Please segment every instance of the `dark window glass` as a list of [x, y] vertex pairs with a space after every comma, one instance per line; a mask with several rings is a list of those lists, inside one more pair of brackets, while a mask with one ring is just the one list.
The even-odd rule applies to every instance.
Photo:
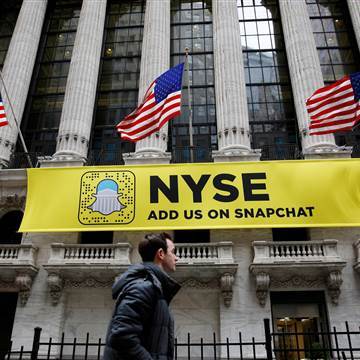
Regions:
[[273, 241], [304, 241], [309, 240], [309, 232], [307, 228], [274, 228], [272, 229]]
[[83, 244], [112, 244], [113, 242], [113, 232], [111, 231], [90, 231], [88, 232], [82, 232], [80, 236], [80, 243]]
[[22, 211], [11, 211], [2, 216], [0, 220], [0, 230], [1, 228], [0, 237], [0, 244], [20, 244], [22, 237], [22, 233], [18, 233], [21, 222], [23, 215]]
[[28, 103], [29, 110], [23, 126], [25, 135], [26, 142], [30, 151], [39, 153], [42, 155], [51, 155], [55, 152], [56, 146], [56, 139], [58, 132], [67, 79], [81, 8], [81, 0], [55, 0], [50, 2], [44, 26], [44, 31], [41, 42], [39, 56], [35, 65], [34, 78]]
[[[360, 59], [359, 52], [346, 2], [341, 0], [306, 0], [309, 14], [311, 21], [323, 76], [325, 84], [330, 84], [335, 81], [340, 79], [344, 76], [354, 72], [360, 71]], [[360, 127], [358, 126], [351, 132], [336, 133], [335, 137], [337, 144], [341, 146], [346, 145], [353, 146], [353, 157], [360, 157]]]
[[191, 92], [193, 135], [194, 148], [192, 156], [189, 146], [190, 142], [189, 131], [189, 100], [187, 86], [188, 72], [184, 72], [181, 116], [174, 118], [169, 124], [170, 131], [169, 142], [169, 149], [173, 152], [172, 161], [177, 162], [196, 162], [211, 161], [211, 149], [217, 149], [215, 96], [214, 91], [213, 44], [212, 12], [210, 3], [206, 1], [174, 0], [171, 3], [171, 61], [172, 67], [184, 61], [185, 47], [189, 48], [189, 61]]
[[0, 22], [0, 70], [2, 69], [8, 49], [15, 26], [22, 2], [22, 0], [14, 0], [10, 1], [5, 1], [1, 3]]
[[94, 128], [92, 133], [91, 150], [89, 157], [90, 163], [105, 164], [114, 164], [122, 162], [122, 153], [134, 151], [135, 147], [132, 143], [121, 141], [115, 130], [115, 125], [136, 108], [138, 100], [138, 93], [144, 18], [145, 14], [145, 0], [133, 1], [126, 1], [114, 0], [109, 3], [107, 12], [105, 30], [105, 43], [103, 49], [101, 71], [97, 97]]
[[245, 74], [252, 141], [252, 148], [262, 148], [262, 159], [277, 158], [292, 158], [296, 157], [298, 145], [300, 146], [297, 134], [297, 127], [291, 87], [279, 11], [275, 1], [237, 0], [238, 12], [243, 51]]
[[208, 230], [175, 230], [174, 233], [174, 242], [177, 243], [206, 243], [210, 242], [210, 231]]

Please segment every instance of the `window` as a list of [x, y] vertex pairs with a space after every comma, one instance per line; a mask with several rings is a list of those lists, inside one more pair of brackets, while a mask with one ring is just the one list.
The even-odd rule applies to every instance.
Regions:
[[0, 227], [1, 231], [0, 238], [0, 244], [20, 244], [22, 237], [22, 233], [18, 233], [21, 222], [23, 215], [22, 211], [17, 210], [11, 211], [2, 216], [0, 220]]
[[208, 230], [175, 230], [174, 233], [174, 242], [177, 243], [206, 243], [210, 242], [210, 231]]
[[[336, 0], [306, 0], [308, 11], [312, 25], [315, 40], [318, 52], [323, 78], [326, 85], [340, 79], [346, 75], [360, 70], [360, 57], [346, 1]], [[339, 133], [335, 134], [336, 143], [341, 146], [344, 145], [353, 146], [353, 157], [360, 157], [360, 127], [358, 126], [355, 131]]]
[[272, 229], [273, 241], [305, 241], [309, 240], [309, 232], [307, 228], [274, 228]]
[[213, 36], [211, 8], [208, 1], [175, 0], [171, 1], [171, 61], [172, 67], [184, 61], [185, 47], [189, 48], [189, 62], [191, 90], [193, 137], [194, 148], [190, 150], [189, 125], [190, 114], [188, 105], [189, 101], [187, 87], [188, 74], [185, 69], [183, 83], [181, 116], [174, 118], [169, 124], [170, 131], [169, 142], [169, 148], [173, 153], [173, 162], [198, 162], [211, 161], [211, 149], [217, 149], [216, 111], [215, 106], [213, 51]]
[[30, 151], [38, 153], [42, 155], [51, 155], [55, 152], [56, 146], [56, 140], [58, 132], [66, 85], [72, 54], [81, 7], [81, 1], [77, 0], [57, 0], [49, 3], [48, 13], [40, 46], [41, 51], [36, 64], [34, 73], [36, 74], [30, 92], [30, 98], [28, 104], [29, 110], [23, 126], [25, 139]]
[[0, 71], [2, 69], [8, 49], [11, 39], [16, 23], [18, 15], [21, 6], [22, 0], [13, 0], [11, 1], [1, 3], [0, 24]]
[[300, 144], [297, 134], [297, 126], [291, 86], [281, 25], [279, 8], [275, 0], [258, 1], [254, 0], [237, 0], [238, 12], [243, 52], [248, 105], [253, 148], [262, 148], [262, 159], [279, 159], [296, 158], [296, 149]]
[[98, 90], [95, 120], [92, 137], [90, 158], [93, 158], [95, 163], [106, 164], [117, 164], [122, 163], [122, 153], [134, 151], [135, 145], [126, 141], [122, 143], [115, 131], [115, 125], [136, 108], [138, 101], [138, 93], [143, 31], [143, 25], [145, 13], [145, 0], [133, 1], [126, 1], [112, 0], [108, 6], [105, 30], [105, 41], [103, 49], [101, 71]]
[[80, 235], [80, 243], [83, 244], [112, 244], [113, 242], [113, 232], [111, 231], [90, 231], [88, 232], [81, 232]]

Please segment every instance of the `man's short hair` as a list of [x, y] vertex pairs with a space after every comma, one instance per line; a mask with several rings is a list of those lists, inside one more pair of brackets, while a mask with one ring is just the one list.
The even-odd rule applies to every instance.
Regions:
[[164, 232], [159, 234], [152, 233], [145, 235], [144, 239], [139, 243], [138, 247], [138, 251], [144, 263], [145, 262], [150, 262], [154, 261], [155, 256], [157, 252], [160, 248], [164, 250], [165, 254], [167, 251], [167, 244], [166, 239], [172, 240], [171, 236]]

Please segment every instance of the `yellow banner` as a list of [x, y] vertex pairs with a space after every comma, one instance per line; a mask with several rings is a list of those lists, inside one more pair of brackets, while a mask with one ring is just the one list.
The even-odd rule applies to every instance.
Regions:
[[102, 230], [165, 230], [170, 229], [292, 227], [360, 226], [360, 159], [345, 159], [343, 160], [250, 162], [246, 163], [176, 164], [168, 165], [92, 167], [70, 168], [45, 168], [28, 170], [28, 191], [25, 214], [20, 228], [21, 232], [83, 231]]

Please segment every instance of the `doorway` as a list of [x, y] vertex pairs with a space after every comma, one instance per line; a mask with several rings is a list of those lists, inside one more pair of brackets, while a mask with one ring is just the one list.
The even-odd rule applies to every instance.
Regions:
[[12, 293], [0, 293], [0, 320], [1, 318], [0, 325], [0, 360], [3, 360], [10, 347], [10, 344], [13, 326], [16, 309], [18, 297], [18, 293]]
[[321, 291], [308, 291], [306, 292], [275, 292], [271, 293], [271, 298], [273, 325], [273, 332], [280, 335], [274, 337], [274, 345], [276, 349], [276, 358], [279, 360], [297, 360], [309, 358], [316, 356], [319, 358], [326, 358], [326, 354], [321, 350], [328, 348], [327, 338], [320, 335], [321, 332], [328, 331], [328, 325], [325, 302], [325, 294]]

